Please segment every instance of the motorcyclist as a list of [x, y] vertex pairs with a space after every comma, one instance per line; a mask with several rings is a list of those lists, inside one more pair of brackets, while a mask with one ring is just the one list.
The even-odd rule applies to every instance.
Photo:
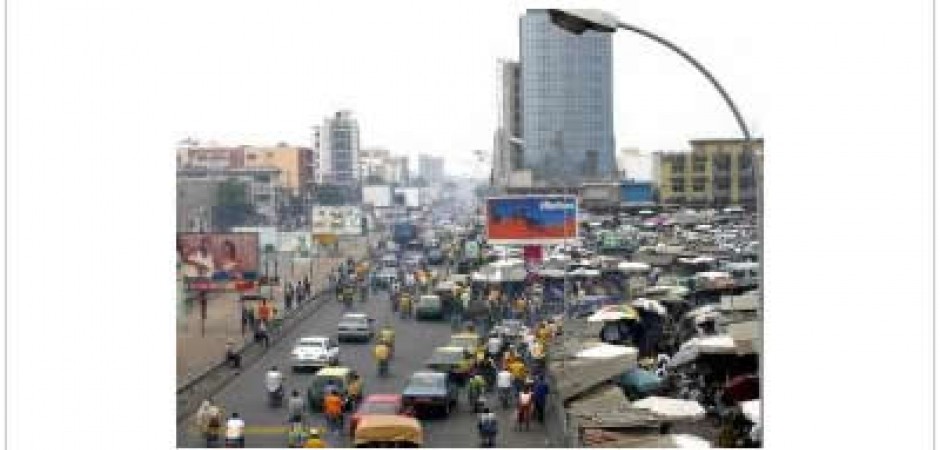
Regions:
[[504, 408], [507, 408], [511, 399], [512, 377], [511, 373], [505, 368], [497, 373], [496, 381], [499, 398]]
[[390, 357], [394, 350], [395, 333], [393, 328], [389, 325], [385, 325], [379, 332], [379, 342], [386, 344], [389, 348], [390, 352]]
[[302, 448], [308, 439], [308, 430], [304, 427], [302, 423], [291, 423], [288, 433], [288, 448]]
[[474, 412], [478, 412], [479, 408], [479, 400], [483, 395], [486, 385], [485, 381], [481, 374], [476, 374], [468, 380], [467, 389], [468, 403], [473, 408]]
[[362, 381], [358, 374], [354, 374], [347, 388], [347, 394], [348, 400], [350, 404], [350, 410], [355, 409], [361, 399], [362, 393]]
[[308, 437], [306, 441], [303, 446], [303, 448], [326, 448], [326, 444], [321, 438], [319, 429], [315, 428], [311, 428], [309, 431]]
[[233, 412], [230, 419], [227, 421], [225, 434], [226, 438], [226, 445], [233, 445], [240, 448], [243, 448], [245, 444], [244, 439], [245, 422], [240, 418], [238, 412]]
[[498, 431], [498, 422], [495, 415], [488, 408], [484, 408], [482, 413], [479, 415], [478, 424], [478, 428], [482, 441], [482, 447], [488, 448], [494, 446], [494, 441]]
[[374, 355], [376, 359], [378, 366], [378, 370], [379, 374], [384, 376], [388, 371], [388, 367], [389, 357], [390, 353], [389, 348], [385, 343], [379, 342], [374, 349]]
[[273, 403], [278, 404], [283, 395], [283, 376], [276, 366], [272, 366], [265, 376], [265, 388]]
[[399, 303], [399, 308], [402, 317], [410, 316], [411, 310], [411, 296], [407, 292], [403, 292], [400, 296]]
[[305, 408], [304, 401], [297, 390], [293, 390], [287, 404], [289, 423], [295, 424], [303, 422], [303, 412]]

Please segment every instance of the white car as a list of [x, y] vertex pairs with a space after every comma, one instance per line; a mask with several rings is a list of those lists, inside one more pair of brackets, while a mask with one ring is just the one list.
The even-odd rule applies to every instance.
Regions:
[[337, 336], [338, 340], [361, 340], [368, 341], [372, 339], [374, 335], [374, 319], [363, 313], [345, 313], [340, 320], [337, 329]]
[[292, 368], [296, 370], [304, 368], [321, 368], [330, 365], [337, 365], [339, 362], [339, 347], [337, 343], [328, 337], [312, 336], [314, 337], [303, 337], [298, 340], [291, 353]]

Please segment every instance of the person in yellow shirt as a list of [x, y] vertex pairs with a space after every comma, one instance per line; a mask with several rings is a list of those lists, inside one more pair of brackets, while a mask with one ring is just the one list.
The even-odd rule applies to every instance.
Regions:
[[510, 373], [512, 377], [512, 383], [515, 388], [516, 392], [521, 392], [526, 376], [527, 371], [524, 363], [520, 360], [517, 359], [510, 363], [507, 369]]

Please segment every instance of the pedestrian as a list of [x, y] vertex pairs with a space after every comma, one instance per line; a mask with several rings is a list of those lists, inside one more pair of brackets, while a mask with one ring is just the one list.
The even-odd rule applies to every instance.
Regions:
[[544, 423], [544, 413], [549, 391], [549, 387], [542, 376], [539, 376], [535, 383], [533, 391], [533, 396], [536, 420], [540, 423]]
[[267, 299], [262, 299], [261, 303], [258, 307], [258, 311], [257, 315], [261, 322], [267, 325], [271, 318], [271, 306], [267, 303]]
[[251, 310], [247, 305], [243, 303], [241, 313], [241, 334], [244, 336], [248, 329], [253, 329], [253, 314]]
[[341, 422], [342, 418], [342, 412], [343, 402], [342, 398], [338, 395], [336, 390], [334, 389], [324, 398], [323, 403], [324, 413], [327, 419], [329, 427], [334, 433], [339, 434], [342, 426]]
[[285, 308], [289, 310], [292, 308], [293, 304], [293, 299], [292, 290], [288, 289], [285, 293], [284, 299], [285, 303]]
[[267, 327], [265, 321], [261, 320], [263, 321], [259, 321], [255, 334], [256, 341], [261, 343], [265, 348], [269, 348], [269, 337]]

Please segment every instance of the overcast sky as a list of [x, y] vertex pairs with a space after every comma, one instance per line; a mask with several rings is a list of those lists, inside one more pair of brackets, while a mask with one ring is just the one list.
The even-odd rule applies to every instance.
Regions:
[[[480, 149], [490, 155], [496, 116], [497, 58], [518, 58], [518, 18], [528, 8], [564, 6], [572, 2], [401, 0], [388, 2], [306, 0], [244, 3], [229, 1], [169, 2], [146, 13], [154, 16], [146, 30], [131, 30], [159, 36], [156, 56], [167, 73], [160, 97], [178, 106], [165, 123], [174, 136], [231, 143], [262, 144], [282, 141], [309, 146], [309, 127], [337, 109], [352, 109], [359, 119], [363, 147], [385, 147], [396, 153], [415, 155], [423, 152], [447, 157], [449, 173], [486, 172], [482, 165], [469, 164], [471, 150]], [[614, 36], [614, 122], [617, 148], [638, 147], [644, 151], [688, 148], [687, 140], [696, 137], [739, 137], [736, 125], [717, 94], [695, 70], [675, 54], [640, 36], [622, 32]], [[749, 1], [696, 2], [690, 1], [577, 1], [577, 6], [607, 9], [625, 21], [670, 38], [700, 60], [726, 86], [755, 133], [760, 136], [765, 86], [756, 79], [761, 28], [761, 6]]]

